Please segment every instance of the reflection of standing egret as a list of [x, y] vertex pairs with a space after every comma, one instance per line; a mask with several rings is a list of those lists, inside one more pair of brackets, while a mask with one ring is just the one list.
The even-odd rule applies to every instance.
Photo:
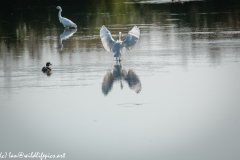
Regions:
[[182, 4], [184, 3], [180, 0], [172, 0], [172, 3], [182, 3]]
[[77, 28], [77, 25], [73, 22], [70, 20], [66, 18], [61, 16], [62, 8], [59, 6], [57, 6], [56, 9], [59, 9], [58, 16], [60, 23], [62, 23], [65, 28], [69, 28], [72, 27]]
[[104, 77], [102, 84], [102, 91], [104, 95], [106, 95], [111, 91], [114, 82], [120, 81], [121, 89], [123, 88], [123, 81], [127, 82], [130, 88], [131, 89], [135, 91], [136, 93], [140, 93], [142, 86], [139, 77], [135, 74], [133, 70], [131, 70], [131, 69], [127, 71], [124, 69], [123, 70], [121, 64], [119, 64], [117, 63], [114, 67], [113, 71], [108, 71], [106, 75]]
[[121, 53], [122, 53], [126, 50], [130, 51], [134, 46], [138, 40], [140, 35], [140, 31], [138, 27], [136, 26], [133, 27], [128, 33], [125, 40], [123, 42], [121, 39], [121, 32], [119, 32], [119, 40], [115, 41], [112, 37], [112, 36], [109, 30], [103, 25], [100, 30], [100, 37], [103, 45], [106, 50], [110, 52], [110, 51], [114, 53], [114, 58], [115, 56], [117, 61], [117, 57], [120, 62]]
[[62, 50], [63, 48], [62, 40], [65, 40], [71, 37], [77, 30], [78, 29], [72, 29], [74, 30], [70, 29], [65, 29], [63, 33], [60, 35], [59, 42], [59, 50]]

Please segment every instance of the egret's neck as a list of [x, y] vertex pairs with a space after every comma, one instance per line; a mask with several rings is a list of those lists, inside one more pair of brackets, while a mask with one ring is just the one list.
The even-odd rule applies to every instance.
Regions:
[[58, 15], [60, 23], [61, 21], [61, 17], [62, 19], [61, 14], [62, 10], [59, 10]]
[[121, 32], [119, 32], [119, 41], [121, 41]]

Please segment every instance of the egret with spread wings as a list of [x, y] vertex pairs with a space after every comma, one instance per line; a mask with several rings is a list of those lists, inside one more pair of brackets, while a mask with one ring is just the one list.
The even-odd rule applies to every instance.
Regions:
[[133, 27], [128, 33], [125, 40], [123, 42], [121, 39], [121, 32], [119, 32], [119, 40], [116, 40], [116, 41], [113, 39], [111, 34], [109, 30], [103, 25], [100, 30], [100, 36], [102, 43], [104, 47], [107, 51], [112, 52], [114, 53], [114, 57], [116, 57], [116, 60], [120, 61], [121, 54], [127, 50], [128, 51], [130, 51], [134, 46], [139, 39], [140, 33], [140, 31], [138, 27], [136, 26]]

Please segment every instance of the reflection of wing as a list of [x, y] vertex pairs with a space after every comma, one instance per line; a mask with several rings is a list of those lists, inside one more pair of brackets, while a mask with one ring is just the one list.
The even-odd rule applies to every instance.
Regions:
[[140, 92], [142, 88], [140, 80], [138, 76], [131, 70], [130, 71], [129, 69], [128, 74], [125, 79], [127, 82], [130, 88], [136, 92], [137, 93], [139, 93]]
[[102, 43], [104, 47], [107, 51], [111, 51], [112, 46], [116, 43], [115, 42], [111, 35], [110, 31], [103, 25], [100, 30], [100, 36]]
[[65, 29], [63, 33], [60, 35], [59, 44], [59, 48], [62, 49], [63, 48], [62, 41], [63, 40], [65, 40], [71, 37], [77, 30], [78, 29], [72, 29], [74, 30], [70, 29]]
[[110, 71], [108, 72], [107, 73], [104, 77], [102, 84], [102, 91], [104, 95], [107, 95], [111, 90], [113, 85], [113, 81], [114, 82], [112, 73]]
[[122, 44], [123, 44], [123, 48], [124, 47], [128, 50], [132, 49], [134, 45], [135, 45], [138, 40], [140, 35], [140, 31], [138, 27], [136, 26], [134, 26], [128, 33], [125, 40], [124, 40]]

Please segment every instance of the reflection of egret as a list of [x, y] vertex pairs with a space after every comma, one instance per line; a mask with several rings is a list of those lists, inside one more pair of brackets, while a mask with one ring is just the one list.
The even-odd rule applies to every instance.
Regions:
[[126, 50], [130, 51], [136, 43], [138, 40], [140, 35], [140, 31], [138, 27], [136, 26], [133, 27], [128, 33], [125, 40], [123, 41], [121, 41], [121, 32], [119, 32], [119, 40], [115, 41], [112, 37], [112, 36], [109, 30], [103, 25], [101, 28], [100, 33], [101, 40], [103, 45], [106, 50], [110, 52], [110, 51], [114, 53], [114, 57], [116, 57], [116, 61], [118, 57], [120, 62], [121, 53], [122, 53]]
[[65, 28], [67, 28], [72, 27], [77, 28], [77, 25], [73, 22], [70, 20], [66, 18], [61, 16], [62, 8], [59, 6], [58, 6], [55, 8], [60, 10], [59, 11], [58, 15], [60, 23], [62, 23]]
[[184, 3], [180, 1], [182, 0], [172, 0], [172, 3]]
[[123, 88], [123, 80], [127, 82], [130, 88], [131, 89], [135, 91], [136, 93], [140, 93], [142, 86], [139, 78], [132, 70], [128, 70], [128, 73], [124, 68], [123, 70], [121, 64], [116, 64], [114, 67], [113, 71], [108, 71], [106, 75], [104, 77], [102, 84], [102, 91], [104, 95], [107, 95], [111, 90], [114, 82], [119, 81], [120, 81], [121, 88]]
[[65, 40], [71, 37], [77, 30], [78, 29], [72, 29], [74, 30], [70, 29], [65, 29], [63, 33], [60, 35], [59, 42], [59, 49], [62, 50], [63, 48], [62, 40]]

